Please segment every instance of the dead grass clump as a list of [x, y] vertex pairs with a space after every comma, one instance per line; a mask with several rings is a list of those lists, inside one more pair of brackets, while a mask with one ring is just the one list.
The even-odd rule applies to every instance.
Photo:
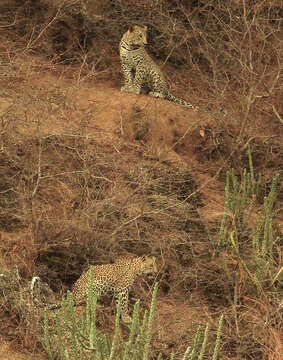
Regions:
[[[21, 53], [39, 53], [43, 54], [56, 63], [75, 64], [88, 61], [95, 62], [99, 69], [105, 69], [104, 57], [90, 50], [93, 44], [92, 42], [94, 35], [93, 30], [89, 29], [86, 16], [84, 18], [84, 5], [83, 1], [77, 1], [69, 0], [65, 1], [57, 0], [34, 0], [26, 1], [6, 0], [0, 4], [0, 11], [3, 16], [3, 23], [2, 28], [14, 39], [14, 43], [12, 47], [6, 41], [2, 42], [2, 54], [6, 61], [11, 61], [14, 55], [18, 56]], [[92, 67], [85, 66], [92, 72]], [[99, 40], [95, 44], [99, 47]]]
[[245, 300], [245, 304], [234, 304], [233, 309], [227, 309], [226, 314], [227, 321], [226, 325], [226, 329], [223, 334], [223, 348], [233, 357], [245, 358], [248, 353], [250, 357], [256, 359], [269, 359], [280, 360], [280, 347], [281, 349], [280, 336], [282, 332], [282, 326], [280, 318], [280, 308], [277, 304], [269, 302], [267, 298], [263, 297], [256, 298], [246, 297]]
[[[128, 181], [132, 188], [149, 195], [157, 193], [161, 195], [170, 196], [170, 195], [175, 196], [181, 201], [185, 201], [188, 195], [193, 192], [197, 188], [191, 172], [190, 172], [186, 166], [182, 167], [174, 168], [165, 163], [157, 163], [152, 166], [152, 162], [141, 160], [137, 166], [133, 167], [129, 173]], [[193, 198], [194, 204], [200, 206], [201, 204], [201, 200], [197, 192]], [[190, 197], [190, 203], [193, 201]]]
[[18, 193], [14, 191], [14, 187], [16, 183], [16, 179], [19, 169], [17, 163], [6, 154], [3, 151], [0, 155], [0, 189], [1, 193], [6, 195], [0, 197], [0, 227], [6, 231], [16, 231], [23, 227], [24, 225], [19, 215], [19, 207], [20, 197]]
[[1, 265], [0, 270], [0, 303], [1, 311], [0, 318], [1, 336], [3, 336], [7, 339], [13, 341], [17, 340], [20, 345], [31, 350], [39, 349], [39, 346], [41, 342], [42, 330], [40, 314], [39, 313], [31, 302], [29, 288], [29, 282], [21, 276], [17, 269], [13, 271], [3, 269]]

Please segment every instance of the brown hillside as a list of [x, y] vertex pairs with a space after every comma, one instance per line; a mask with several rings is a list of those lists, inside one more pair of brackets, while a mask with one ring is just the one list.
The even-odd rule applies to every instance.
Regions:
[[[220, 353], [221, 359], [280, 359], [282, 326], [280, 311], [282, 304], [282, 180], [276, 189], [272, 211], [272, 248], [262, 262], [254, 262], [255, 229], [263, 230], [258, 224], [258, 213], [265, 219], [264, 205], [272, 187], [272, 181], [277, 173], [282, 174], [282, 87], [280, 81], [280, 61], [282, 53], [278, 41], [282, 32], [279, 26], [279, 7], [251, 1], [207, 4], [190, 2], [107, 1], [5, 0], [0, 6], [3, 15], [0, 25], [0, 338], [0, 357], [4, 359], [48, 359], [42, 344], [41, 310], [35, 308], [30, 298], [29, 288], [32, 277], [39, 274], [46, 287], [46, 298], [59, 301], [88, 265], [113, 262], [118, 256], [152, 254], [158, 258], [158, 273], [155, 278], [143, 278], [135, 283], [131, 291], [130, 310], [138, 297], [143, 311], [149, 307], [154, 281], [159, 281], [159, 286], [153, 338], [153, 360], [159, 352], [167, 360], [173, 350], [178, 360], [192, 341], [198, 325], [210, 324], [207, 359], [212, 357], [219, 316], [225, 314]], [[120, 93], [122, 78], [117, 44], [128, 25], [142, 22], [149, 27], [149, 51], [161, 65], [173, 94], [200, 107], [198, 111], [148, 96]], [[247, 149], [251, 149], [253, 168], [258, 188], [257, 194], [250, 198], [241, 214], [224, 211], [227, 171], [234, 169], [235, 179], [241, 181], [244, 170], [251, 171]], [[98, 313], [98, 326], [101, 331], [111, 335], [115, 320], [112, 300], [103, 297]], [[237, 238], [237, 252], [231, 244], [220, 243], [220, 229], [226, 215], [227, 231]], [[256, 282], [262, 269], [260, 290]], [[129, 329], [123, 327], [122, 332], [126, 338]], [[240, 188], [234, 193], [240, 196]]]

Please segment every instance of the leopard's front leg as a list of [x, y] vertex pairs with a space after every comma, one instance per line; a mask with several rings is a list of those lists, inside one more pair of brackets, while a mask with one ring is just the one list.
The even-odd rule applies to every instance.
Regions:
[[132, 70], [127, 63], [123, 62], [122, 63], [122, 68], [124, 79], [124, 84], [121, 88], [121, 91], [124, 92], [131, 92], [132, 87], [133, 83], [133, 77]]
[[121, 296], [121, 315], [122, 321], [126, 323], [130, 323], [132, 320], [132, 319], [128, 313], [128, 290], [121, 290], [115, 295], [117, 303], [118, 305], [119, 296]]
[[135, 77], [133, 81], [132, 90], [131, 92], [136, 94], [140, 94], [141, 93], [141, 89], [145, 82], [146, 74], [143, 68], [143, 66], [137, 66], [135, 74]]

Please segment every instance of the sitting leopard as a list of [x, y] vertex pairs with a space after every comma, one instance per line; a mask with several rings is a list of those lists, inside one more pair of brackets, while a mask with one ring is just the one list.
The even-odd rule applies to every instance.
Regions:
[[119, 45], [121, 63], [124, 76], [124, 86], [121, 87], [121, 91], [131, 93], [140, 94], [142, 87], [147, 87], [152, 91], [148, 94], [155, 97], [169, 100], [185, 106], [189, 108], [198, 109], [198, 108], [187, 102], [174, 96], [169, 92], [167, 84], [161, 70], [146, 51], [145, 46], [147, 43], [147, 27], [143, 25], [143, 27], [135, 25], [130, 27], [127, 32], [123, 35]]
[[[131, 322], [131, 318], [128, 314], [128, 292], [138, 275], [152, 273], [157, 273], [156, 257], [143, 256], [141, 257], [130, 258], [124, 257], [120, 258], [113, 264], [109, 264], [92, 266], [93, 270], [93, 288], [98, 297], [104, 293], [113, 292], [117, 300], [120, 294], [121, 296], [121, 308], [122, 320], [126, 323]], [[79, 305], [85, 302], [87, 297], [89, 276], [91, 267], [86, 271], [85, 271], [75, 283], [72, 288], [72, 294], [75, 305]], [[33, 277], [31, 284], [31, 294], [35, 303], [40, 304], [39, 300], [34, 295], [34, 289], [35, 283], [40, 279], [37, 277]], [[62, 304], [52, 304], [47, 307], [53, 309], [60, 308]], [[43, 302], [42, 305], [47, 306]]]

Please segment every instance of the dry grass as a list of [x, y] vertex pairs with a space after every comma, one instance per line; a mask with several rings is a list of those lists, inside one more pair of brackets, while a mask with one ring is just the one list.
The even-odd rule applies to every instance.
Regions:
[[[182, 312], [194, 318], [195, 323], [212, 322], [211, 343], [219, 314], [225, 315], [221, 354], [222, 359], [279, 359], [281, 349], [280, 296], [280, 276], [274, 280], [275, 288], [266, 286], [260, 297], [249, 282], [240, 262], [228, 248], [217, 255], [215, 249], [224, 198], [225, 171], [233, 166], [238, 177], [248, 165], [246, 147], [251, 144], [255, 171], [263, 175], [262, 199], [250, 204], [248, 211], [251, 221], [243, 223], [241, 246], [245, 261], [250, 265], [252, 221], [269, 189], [274, 174], [281, 170], [282, 116], [279, 79], [281, 66], [279, 12], [276, 2], [266, 4], [253, 1], [219, 1], [195, 6], [166, 1], [146, 2], [121, 1], [115, 2], [85, 1], [86, 9], [77, 1], [20, 1], [6, 0], [1, 2], [0, 51], [0, 274], [0, 305], [3, 310], [0, 316], [1, 335], [20, 344], [31, 352], [41, 351], [39, 325], [42, 315], [31, 306], [28, 291], [29, 281], [36, 273], [50, 286], [59, 299], [89, 263], [107, 263], [121, 254], [152, 254], [158, 256], [160, 289], [154, 347], [168, 356], [174, 346], [178, 355], [183, 352], [195, 329], [188, 320], [180, 327]], [[174, 82], [173, 92], [213, 112], [213, 117], [187, 112], [178, 106], [130, 95], [119, 98], [120, 71], [117, 45], [123, 32], [129, 24], [140, 23], [140, 18], [149, 28], [149, 51], [164, 62], [164, 70]], [[279, 238], [282, 219], [282, 183], [274, 207], [274, 237], [278, 236], [274, 259], [278, 272], [283, 261]], [[149, 301], [149, 291], [152, 281], [148, 280], [134, 286], [133, 296], [142, 298], [144, 305]], [[108, 332], [113, 324], [108, 307], [101, 319], [102, 329]], [[226, 118], [219, 117], [219, 107], [226, 107]], [[164, 331], [170, 321], [170, 335]]]

